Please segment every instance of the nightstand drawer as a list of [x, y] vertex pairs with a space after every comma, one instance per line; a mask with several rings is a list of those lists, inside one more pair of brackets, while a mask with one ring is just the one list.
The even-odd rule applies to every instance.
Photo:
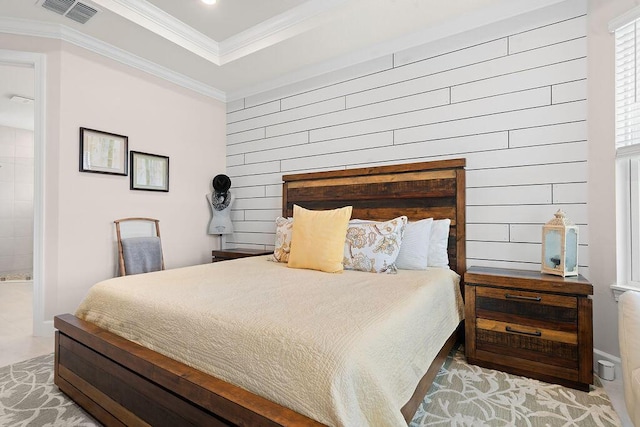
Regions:
[[480, 318], [512, 323], [534, 327], [569, 332], [575, 332], [577, 328], [577, 297], [523, 291], [510, 289], [482, 287], [478, 286], [476, 290], [476, 316]]
[[476, 349], [496, 354], [509, 354], [518, 358], [540, 362], [550, 365], [571, 368], [578, 368], [578, 337], [576, 332], [567, 332], [509, 322], [503, 322], [477, 318], [476, 327]]
[[477, 291], [477, 297], [486, 297], [513, 302], [524, 302], [537, 303], [543, 305], [547, 305], [577, 309], [577, 298], [572, 296], [558, 295], [536, 292], [531, 292], [511, 289], [486, 287], [480, 287]]

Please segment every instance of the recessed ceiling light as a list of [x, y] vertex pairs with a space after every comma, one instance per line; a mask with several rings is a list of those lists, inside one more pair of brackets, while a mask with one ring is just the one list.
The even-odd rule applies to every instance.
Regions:
[[215, 4], [217, 0], [202, 0], [202, 2], [206, 4], [211, 5]]

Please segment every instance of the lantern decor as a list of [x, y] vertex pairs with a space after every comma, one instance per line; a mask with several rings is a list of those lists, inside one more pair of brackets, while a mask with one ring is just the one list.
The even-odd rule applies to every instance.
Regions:
[[565, 213], [559, 209], [554, 218], [545, 224], [542, 231], [542, 273], [546, 273], [565, 277], [578, 275], [578, 227], [567, 220]]

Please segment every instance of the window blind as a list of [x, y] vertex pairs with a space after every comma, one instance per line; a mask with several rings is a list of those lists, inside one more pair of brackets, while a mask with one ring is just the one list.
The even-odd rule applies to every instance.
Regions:
[[640, 185], [639, 181], [640, 171], [640, 67], [640, 23], [640, 8], [636, 7], [610, 23], [609, 28], [615, 35], [615, 125], [616, 175], [619, 179], [616, 186], [616, 206], [619, 212], [616, 218], [617, 228], [617, 246], [619, 256], [617, 260], [617, 274], [621, 289], [640, 288], [640, 216]]
[[640, 44], [638, 38], [640, 34], [638, 26], [638, 19], [616, 29], [615, 34], [616, 56], [615, 60], [616, 82], [616, 134], [615, 143], [618, 154], [628, 153], [637, 150], [640, 154], [640, 104], [638, 83], [640, 62], [639, 54]]

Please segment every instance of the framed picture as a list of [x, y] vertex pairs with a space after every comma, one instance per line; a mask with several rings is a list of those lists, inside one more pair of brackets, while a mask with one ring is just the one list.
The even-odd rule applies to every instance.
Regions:
[[80, 146], [79, 171], [86, 172], [121, 175], [127, 176], [128, 137], [96, 130], [80, 127]]
[[169, 192], [169, 157], [157, 155], [134, 151], [130, 151], [131, 172], [130, 181], [130, 190], [160, 191]]

